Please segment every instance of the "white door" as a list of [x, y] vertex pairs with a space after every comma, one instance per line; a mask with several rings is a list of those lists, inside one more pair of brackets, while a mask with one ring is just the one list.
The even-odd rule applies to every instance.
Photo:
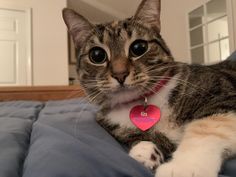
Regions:
[[12, 86], [27, 85], [31, 85], [31, 79], [30, 74], [31, 76], [30, 47], [30, 42], [29, 38], [30, 34], [29, 25], [29, 15], [27, 11], [22, 10], [0, 9], [0, 86]]

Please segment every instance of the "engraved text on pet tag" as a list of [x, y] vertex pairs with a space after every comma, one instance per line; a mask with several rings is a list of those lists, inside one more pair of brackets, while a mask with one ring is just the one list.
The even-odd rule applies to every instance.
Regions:
[[146, 97], [145, 100], [145, 104], [143, 105], [138, 105], [132, 108], [130, 112], [130, 119], [134, 125], [138, 128], [143, 131], [145, 131], [149, 129], [155, 125], [156, 123], [160, 121], [160, 118], [161, 114], [160, 110], [157, 106], [153, 105], [150, 105], [146, 104]]

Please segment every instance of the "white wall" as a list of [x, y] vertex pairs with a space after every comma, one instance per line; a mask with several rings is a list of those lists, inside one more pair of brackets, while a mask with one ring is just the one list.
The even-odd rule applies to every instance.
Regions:
[[32, 8], [32, 52], [33, 68], [32, 66], [33, 74], [33, 85], [68, 85], [68, 61], [67, 38], [67, 31], [65, 26], [61, 17], [61, 12], [64, 7], [66, 7], [66, 0], [0, 0], [0, 7], [7, 7]]
[[67, 32], [66, 27], [61, 17], [62, 8], [66, 7], [66, 0], [33, 0], [33, 28], [34, 50], [34, 85], [64, 85], [68, 84], [68, 60], [67, 37]]
[[161, 32], [163, 36], [170, 48], [176, 60], [184, 62], [190, 62], [190, 57], [189, 44], [190, 42], [189, 37], [188, 24], [187, 13], [204, 2], [206, 0], [183, 0], [179, 1], [167, 0], [163, 0], [162, 3], [162, 30]]

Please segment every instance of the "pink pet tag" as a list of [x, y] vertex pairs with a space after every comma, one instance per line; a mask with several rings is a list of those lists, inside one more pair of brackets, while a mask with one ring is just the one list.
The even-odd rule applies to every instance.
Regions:
[[160, 108], [154, 105], [148, 105], [147, 102], [148, 102], [147, 97], [152, 95], [158, 92], [163, 86], [167, 84], [170, 79], [169, 77], [167, 78], [165, 78], [159, 82], [152, 92], [148, 93], [144, 95], [145, 100], [144, 105], [138, 105], [132, 108], [130, 112], [130, 119], [133, 124], [138, 128], [143, 131], [145, 131], [149, 129], [155, 125], [156, 123], [160, 121], [161, 113]]
[[145, 131], [149, 129], [154, 126], [157, 122], [159, 122], [161, 114], [160, 110], [157, 106], [153, 105], [138, 105], [134, 107], [133, 107], [130, 112], [130, 119], [134, 125], [138, 128], [143, 131]]

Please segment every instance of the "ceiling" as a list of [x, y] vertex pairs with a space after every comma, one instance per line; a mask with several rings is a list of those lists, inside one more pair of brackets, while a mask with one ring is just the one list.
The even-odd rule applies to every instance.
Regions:
[[121, 19], [132, 16], [134, 14], [137, 7], [141, 0], [118, 0], [120, 1], [114, 0], [68, 0], [68, 7], [73, 9], [80, 13], [82, 15], [89, 19], [91, 21], [96, 23], [105, 22], [111, 21], [117, 19]]

